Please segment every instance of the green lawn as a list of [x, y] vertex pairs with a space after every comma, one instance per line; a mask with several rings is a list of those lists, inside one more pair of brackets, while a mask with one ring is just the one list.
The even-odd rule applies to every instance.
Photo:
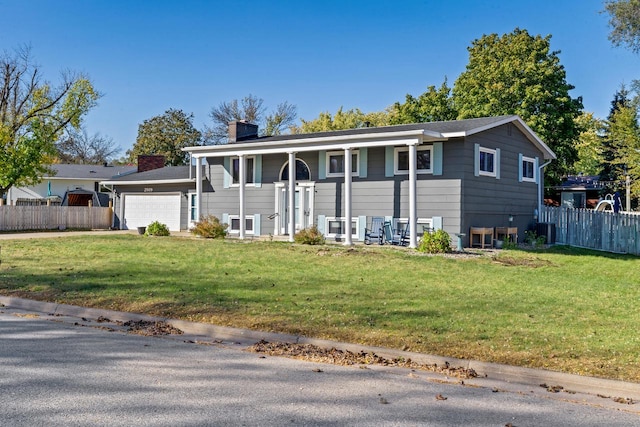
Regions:
[[381, 247], [302, 246], [279, 242], [216, 241], [188, 238], [155, 238], [133, 235], [112, 235], [30, 240], [10, 240], [1, 242], [0, 293], [42, 300], [136, 312], [235, 326], [396, 348], [460, 358], [466, 358], [640, 382], [640, 258], [561, 247], [543, 251], [504, 250], [497, 256], [476, 255], [467, 257], [424, 256], [405, 249]]

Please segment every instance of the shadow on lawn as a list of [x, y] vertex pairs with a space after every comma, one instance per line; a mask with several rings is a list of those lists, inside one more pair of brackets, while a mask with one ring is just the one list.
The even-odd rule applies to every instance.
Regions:
[[589, 256], [605, 258], [613, 260], [630, 261], [636, 261], [640, 260], [640, 257], [628, 254], [622, 254], [595, 250], [591, 249], [568, 246], [569, 245], [558, 245], [546, 246], [539, 248], [533, 248], [525, 246], [520, 246], [517, 248], [511, 250], [535, 254], [554, 254], [572, 256]]

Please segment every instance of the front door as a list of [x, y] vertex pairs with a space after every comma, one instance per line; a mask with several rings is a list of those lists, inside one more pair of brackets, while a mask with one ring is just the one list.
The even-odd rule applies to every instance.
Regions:
[[[313, 225], [313, 213], [314, 187], [314, 183], [298, 183], [295, 190], [294, 214], [295, 220], [295, 229], [294, 233], [302, 229], [307, 228]], [[289, 234], [289, 191], [287, 183], [278, 183], [276, 186], [276, 221], [277, 225], [276, 234], [281, 235], [285, 235]]]

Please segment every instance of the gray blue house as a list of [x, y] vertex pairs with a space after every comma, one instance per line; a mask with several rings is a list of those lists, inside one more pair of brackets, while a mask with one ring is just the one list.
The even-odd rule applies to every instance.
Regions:
[[[162, 170], [156, 171], [158, 186], [148, 179], [143, 186], [134, 186], [134, 175], [124, 178], [130, 187], [115, 184], [117, 214], [125, 218], [128, 211], [121, 194], [135, 193], [140, 204], [146, 196], [173, 193], [173, 212], [180, 212], [180, 229], [188, 228], [192, 222], [204, 215], [213, 214], [229, 225], [230, 233], [242, 239], [253, 236], [287, 235], [291, 241], [296, 230], [316, 225], [329, 240], [338, 240], [350, 244], [364, 239], [365, 229], [373, 217], [383, 217], [397, 228], [409, 225], [409, 247], [415, 247], [424, 227], [445, 229], [457, 243], [456, 235], [464, 234], [462, 244], [469, 245], [469, 227], [491, 227], [514, 226], [523, 230], [532, 220], [541, 203], [543, 169], [556, 155], [517, 115], [485, 118], [267, 137], [259, 137], [257, 126], [243, 122], [230, 122], [228, 145], [186, 147], [196, 167], [184, 169], [182, 178], [173, 177], [174, 181], [162, 179]], [[171, 190], [162, 191], [162, 186], [175, 185]]]

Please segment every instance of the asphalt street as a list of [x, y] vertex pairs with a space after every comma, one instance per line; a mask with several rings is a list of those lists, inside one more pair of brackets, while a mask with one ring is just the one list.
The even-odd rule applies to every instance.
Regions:
[[396, 368], [327, 365], [247, 352], [246, 346], [214, 340], [197, 342], [184, 335], [149, 337], [118, 331], [76, 318], [50, 315], [0, 306], [0, 426], [342, 426], [605, 426], [638, 426], [640, 417], [634, 407], [578, 394], [552, 393], [539, 389], [510, 390], [497, 384], [490, 387], [459, 384], [460, 380], [432, 373]]

